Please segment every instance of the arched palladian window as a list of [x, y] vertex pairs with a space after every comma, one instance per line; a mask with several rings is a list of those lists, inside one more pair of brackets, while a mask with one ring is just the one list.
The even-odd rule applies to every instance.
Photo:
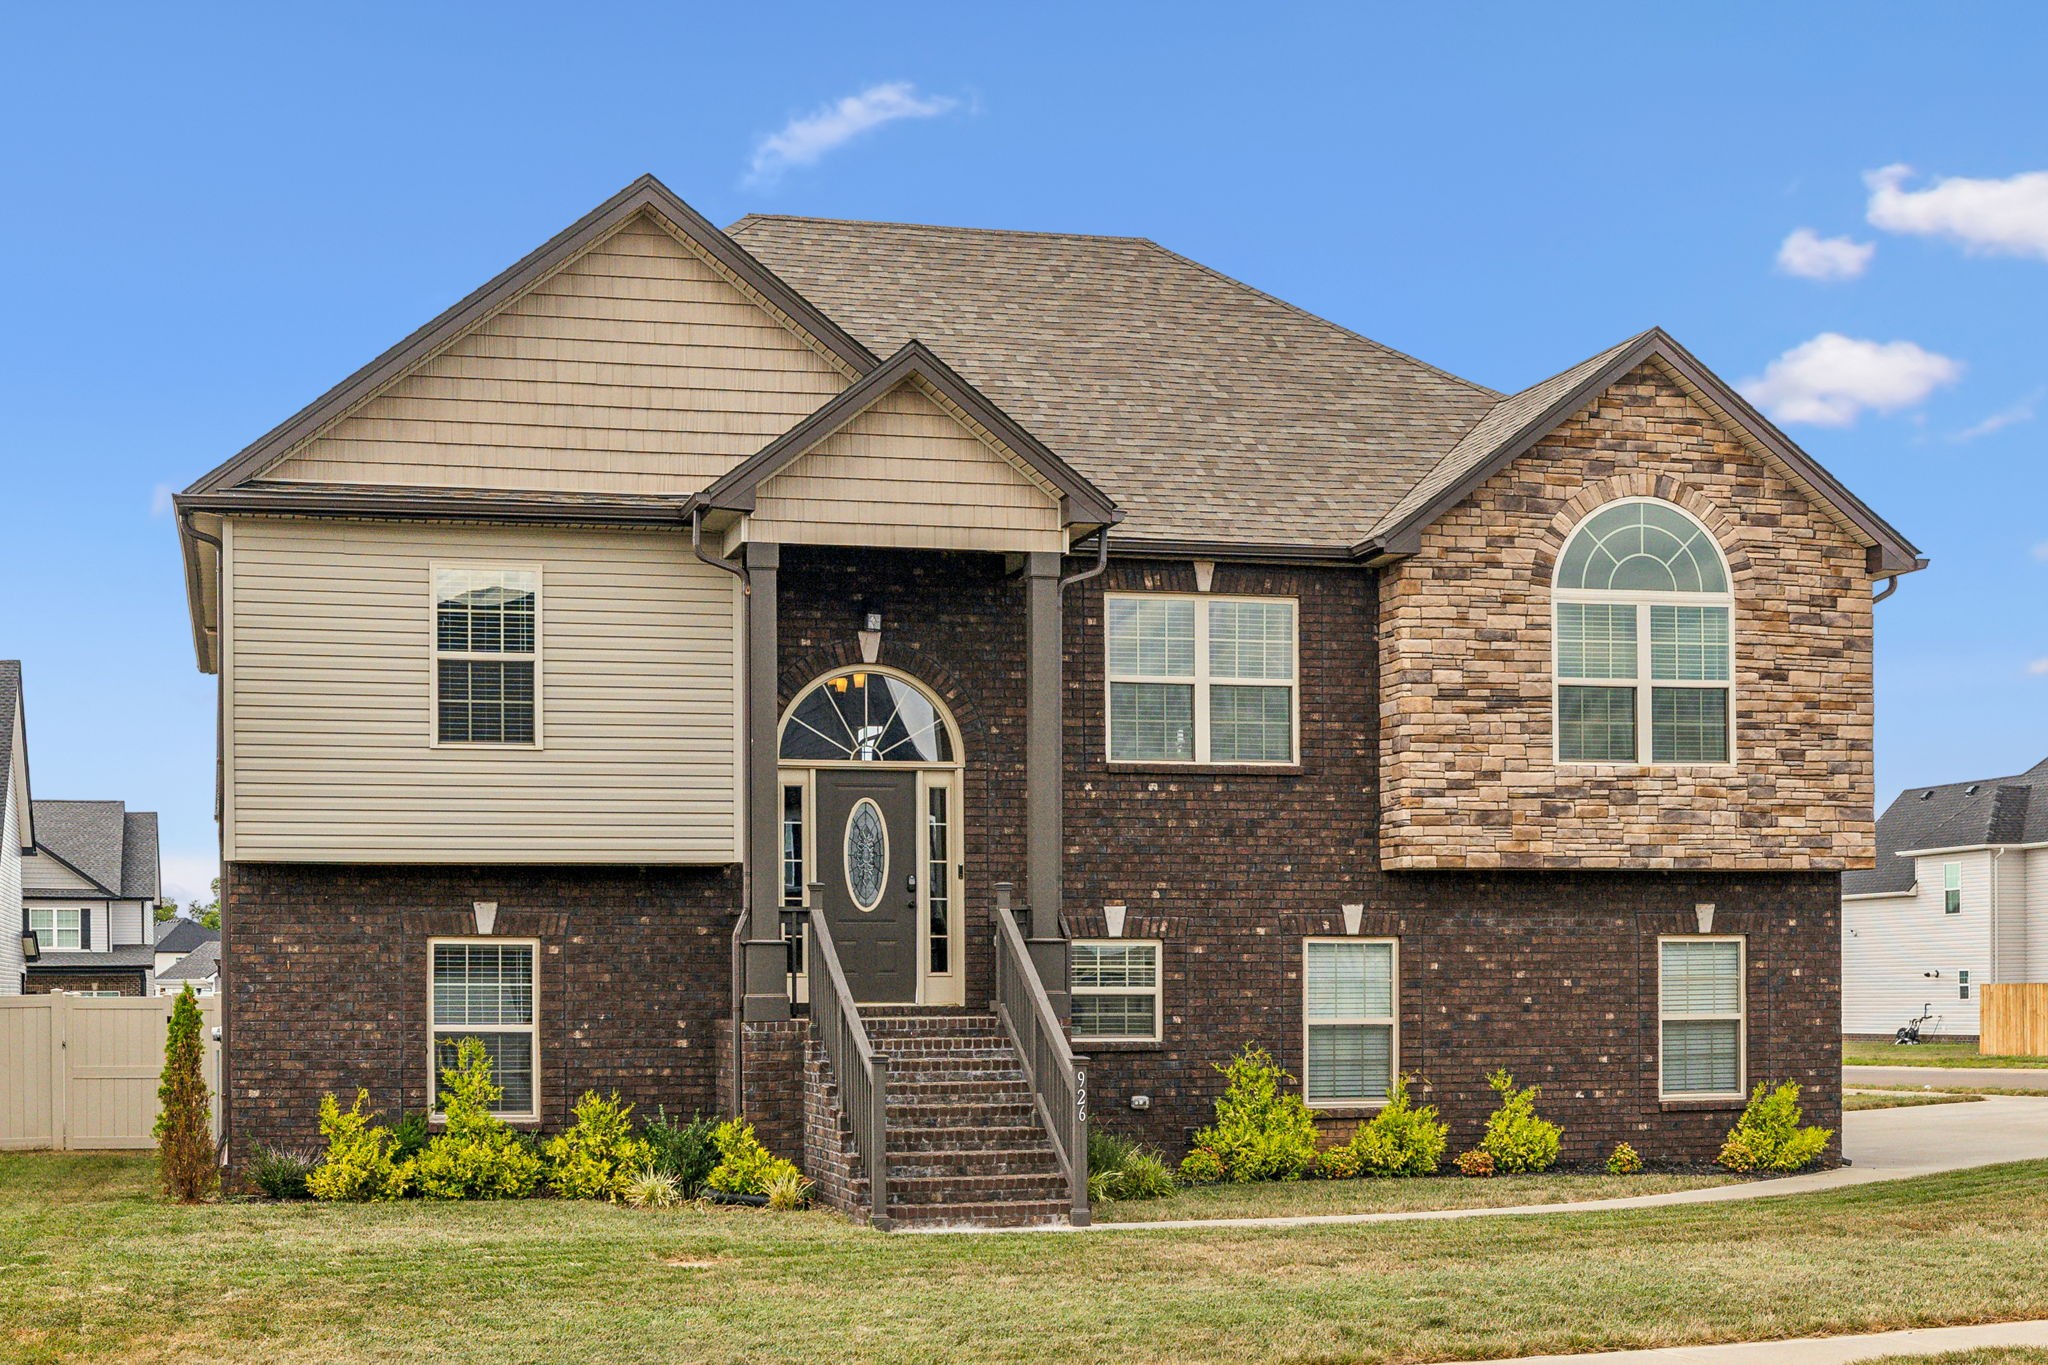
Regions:
[[1731, 754], [1731, 597], [1727, 565], [1707, 528], [1674, 504], [1654, 499], [1628, 499], [1604, 506], [1575, 528], [1558, 563], [1554, 596], [1557, 756], [1561, 762], [1684, 764], [1727, 762]]
[[815, 683], [790, 709], [781, 734], [780, 757], [785, 762], [870, 762], [953, 763], [955, 748], [948, 720], [930, 697], [909, 680], [875, 670], [856, 668], [834, 674]]

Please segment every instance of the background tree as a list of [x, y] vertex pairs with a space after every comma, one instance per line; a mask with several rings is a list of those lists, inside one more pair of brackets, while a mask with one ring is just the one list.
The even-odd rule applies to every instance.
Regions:
[[204, 1078], [204, 1020], [189, 982], [181, 991], [172, 1010], [159, 1089], [160, 1110], [154, 1128], [160, 1155], [160, 1170], [166, 1194], [182, 1202], [199, 1202], [214, 1191], [218, 1182], [215, 1145], [212, 1137], [208, 1087]]

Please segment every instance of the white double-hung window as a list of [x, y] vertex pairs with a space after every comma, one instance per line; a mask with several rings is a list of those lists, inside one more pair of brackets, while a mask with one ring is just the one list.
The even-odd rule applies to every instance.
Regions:
[[85, 910], [74, 908], [47, 908], [30, 906], [27, 911], [28, 926], [36, 934], [39, 948], [61, 950], [79, 950], [85, 946]]
[[1732, 754], [1732, 598], [1726, 564], [1707, 529], [1673, 503], [1638, 497], [1604, 506], [1575, 529], [1559, 561], [1554, 590], [1556, 752], [1559, 762], [1677, 765], [1728, 762]]
[[472, 565], [433, 566], [435, 731], [437, 743], [531, 745], [538, 742], [539, 570], [530, 568]]
[[1660, 1020], [1661, 1094], [1674, 1099], [1739, 1098], [1744, 1094], [1745, 1015], [1744, 940], [1739, 937], [1681, 937], [1660, 940]]
[[1109, 593], [1104, 601], [1107, 621], [1108, 753], [1112, 761], [1235, 764], [1291, 764], [1297, 757], [1297, 681], [1296, 602], [1292, 599]]
[[1304, 1094], [1310, 1106], [1374, 1105], [1387, 1099], [1398, 1064], [1397, 1035], [1397, 941], [1372, 939], [1306, 939], [1304, 947]]
[[504, 1092], [495, 1112], [512, 1119], [537, 1117], [538, 1044], [536, 980], [537, 943], [530, 940], [431, 940], [430, 1018], [431, 1022], [430, 1090], [434, 1112], [440, 1112], [441, 1069], [456, 1065], [460, 1042], [473, 1037], [482, 1043], [491, 1061], [493, 1080]]
[[1070, 946], [1071, 1030], [1076, 1041], [1157, 1041], [1161, 1035], [1160, 943], [1155, 940], [1074, 940]]

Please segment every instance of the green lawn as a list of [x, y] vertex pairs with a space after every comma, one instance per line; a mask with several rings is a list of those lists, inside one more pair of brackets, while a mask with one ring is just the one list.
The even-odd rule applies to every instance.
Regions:
[[1844, 1040], [1844, 1061], [1846, 1065], [1870, 1065], [1977, 1068], [2048, 1068], [2048, 1057], [2028, 1056], [1986, 1056], [1979, 1053], [1975, 1043], [1931, 1042], [1913, 1046], [1897, 1046], [1889, 1043]]
[[1625, 1177], [1586, 1174], [1513, 1176], [1471, 1179], [1454, 1176], [1405, 1180], [1307, 1181], [1250, 1185], [1217, 1185], [1185, 1190], [1163, 1199], [1097, 1204], [1092, 1212], [1099, 1222], [1125, 1222], [1411, 1211], [1590, 1201], [1701, 1188], [1737, 1182], [1738, 1177], [1722, 1174], [1647, 1174]]
[[0, 1360], [296, 1365], [339, 1361], [588, 1362], [1039, 1361], [1043, 1360], [1403, 1362], [1805, 1335], [2048, 1316], [2048, 1277], [2013, 1274], [2013, 1267], [2048, 1263], [2048, 1161], [1817, 1194], [1633, 1212], [1264, 1230], [1214, 1230], [970, 1237], [876, 1234], [827, 1213], [780, 1215], [730, 1209], [650, 1213], [586, 1204], [320, 1206], [236, 1204], [181, 1208], [159, 1202], [143, 1157], [0, 1154]]
[[1888, 1356], [1870, 1361], [1867, 1365], [1938, 1365], [2048, 1365], [2048, 1348], [2034, 1347], [2000, 1347], [1941, 1353], [1937, 1355]]
[[1846, 1112], [1903, 1107], [1915, 1107], [1944, 1104], [1978, 1102], [1982, 1100], [1982, 1095], [1911, 1090], [1886, 1090], [1874, 1092], [1849, 1091], [1844, 1095], [1843, 1107]]

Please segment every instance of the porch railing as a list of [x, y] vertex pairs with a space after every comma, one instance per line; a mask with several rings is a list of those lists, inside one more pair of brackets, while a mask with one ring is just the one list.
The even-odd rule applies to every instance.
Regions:
[[809, 916], [807, 948], [811, 1026], [833, 1068], [843, 1108], [867, 1173], [870, 1195], [870, 1222], [878, 1228], [889, 1227], [886, 1126], [889, 1056], [876, 1051], [857, 1010], [825, 915]]
[[1087, 1131], [1087, 1077], [1085, 1067], [1076, 1057], [1030, 957], [1028, 944], [1004, 895], [995, 909], [995, 1010], [1019, 1056], [1037, 1108], [1070, 1186], [1070, 1222], [1078, 1227], [1089, 1223]]

